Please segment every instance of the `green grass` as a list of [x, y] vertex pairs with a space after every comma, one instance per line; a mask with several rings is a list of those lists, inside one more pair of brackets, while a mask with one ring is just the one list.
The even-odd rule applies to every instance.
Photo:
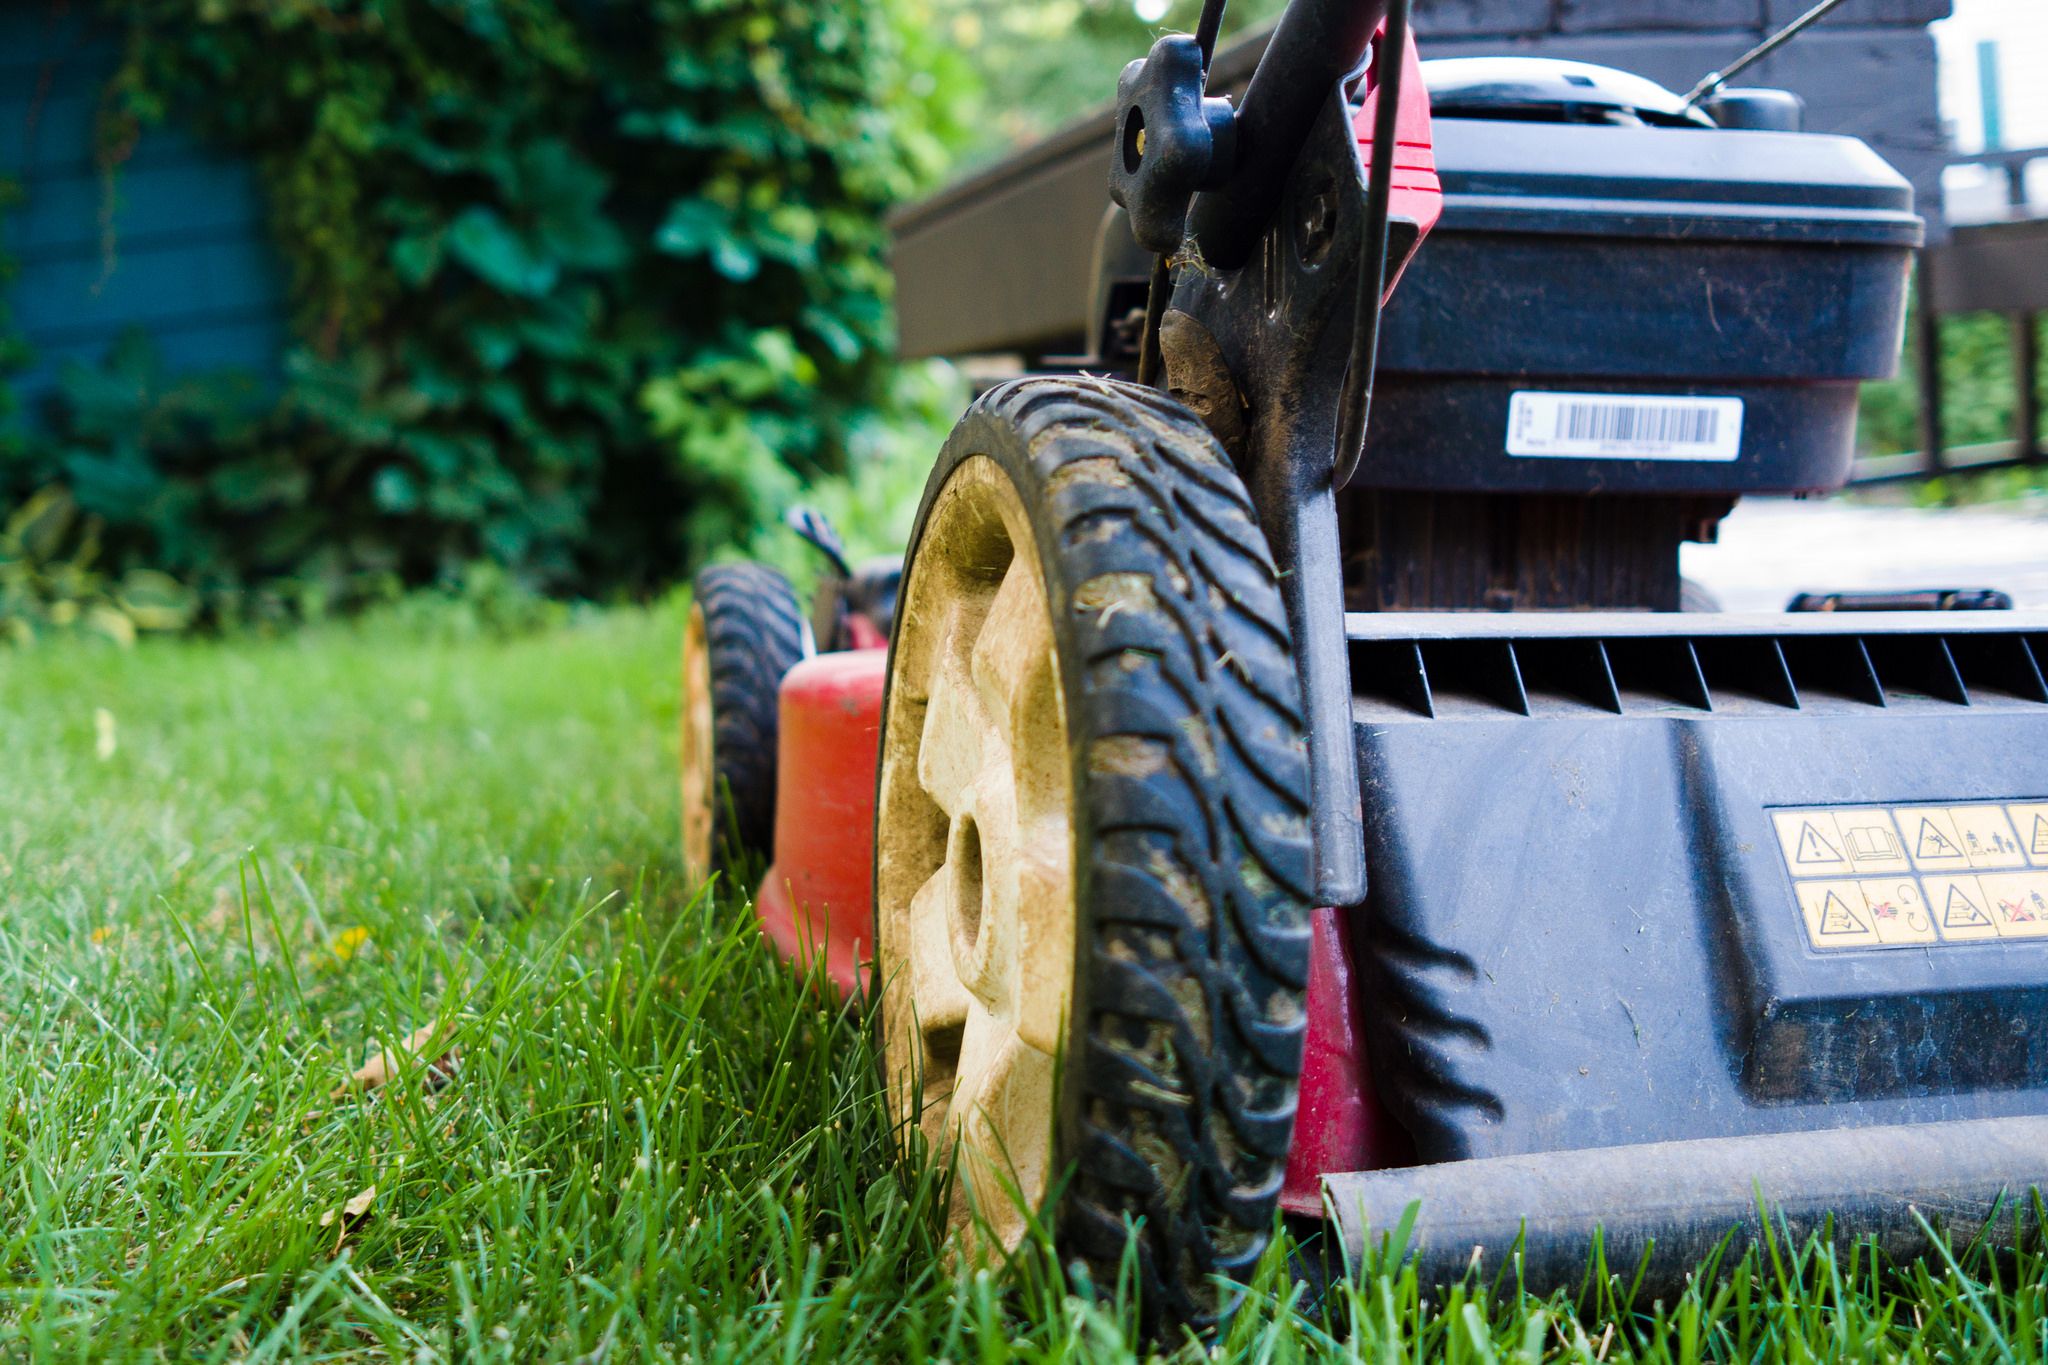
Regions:
[[[1131, 1353], [1130, 1314], [1109, 1285], [1093, 1296], [1035, 1252], [1017, 1274], [953, 1276], [935, 1238], [940, 1180], [895, 1169], [860, 1028], [767, 958], [740, 903], [678, 885], [673, 852], [673, 668], [678, 619], [673, 609], [576, 616], [548, 631], [505, 640], [392, 616], [376, 627], [323, 627], [283, 641], [148, 642], [128, 652], [72, 640], [0, 657], [0, 1359], [199, 1359], [1117, 1359]], [[1273, 1259], [1222, 1347], [1243, 1359], [2042, 1359], [2048, 1269], [2039, 1255], [1879, 1273], [1869, 1261], [1785, 1249], [1665, 1308], [1593, 1293], [1580, 1307], [1491, 1289], [1424, 1311], [1411, 1277], [1371, 1272], [1312, 1310]], [[438, 1019], [453, 1028], [460, 1068], [437, 1090], [417, 1067], [374, 1094], [330, 1097], [374, 1039], [396, 1039]], [[320, 1218], [374, 1183], [369, 1210], [345, 1227]]]

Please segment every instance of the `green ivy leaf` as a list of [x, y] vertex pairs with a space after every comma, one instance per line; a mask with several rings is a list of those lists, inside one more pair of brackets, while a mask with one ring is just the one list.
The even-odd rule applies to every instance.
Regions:
[[654, 238], [656, 246], [661, 250], [677, 256], [693, 256], [708, 252], [714, 244], [729, 236], [732, 222], [730, 209], [713, 201], [697, 198], [685, 198], [675, 202]]
[[407, 515], [417, 510], [420, 500], [418, 489], [410, 473], [400, 466], [386, 465], [378, 471], [373, 481], [373, 496], [376, 504], [381, 510], [397, 515]]
[[536, 252], [502, 217], [489, 207], [475, 206], [461, 213], [450, 227], [446, 238], [449, 253], [494, 287], [513, 295], [534, 296], [544, 294], [553, 286], [559, 274], [557, 264]]
[[419, 287], [431, 280], [440, 269], [444, 258], [446, 242], [445, 235], [438, 232], [408, 234], [399, 238], [393, 244], [391, 255], [393, 268], [401, 281], [412, 287]]

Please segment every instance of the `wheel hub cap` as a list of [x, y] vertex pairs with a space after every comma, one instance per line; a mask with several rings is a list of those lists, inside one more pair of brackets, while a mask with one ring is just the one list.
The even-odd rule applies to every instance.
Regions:
[[1047, 591], [1017, 490], [992, 462], [978, 457], [962, 462], [938, 496], [905, 586], [885, 737], [878, 821], [877, 916], [883, 975], [883, 1029], [891, 1102], [900, 1118], [914, 1121], [941, 1158], [959, 1146], [959, 1181], [951, 1218], [957, 1227], [979, 1219], [996, 1242], [1014, 1247], [1042, 1206], [1052, 1177], [1058, 1065], [1072, 999], [1076, 926], [1069, 752]]

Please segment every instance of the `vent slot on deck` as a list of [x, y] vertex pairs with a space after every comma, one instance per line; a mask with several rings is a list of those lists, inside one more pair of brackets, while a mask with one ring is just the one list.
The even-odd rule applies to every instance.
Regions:
[[1779, 707], [1796, 708], [1800, 702], [1779, 641], [1769, 636], [1701, 636], [1694, 641], [1695, 652], [1711, 699], [1720, 707], [1724, 700], [1743, 699]]
[[1675, 705], [1701, 710], [1711, 710], [1710, 696], [1690, 640], [1683, 637], [1611, 637], [1604, 644], [1623, 710], [1660, 710]]
[[1434, 717], [1435, 710], [1420, 648], [1415, 640], [1356, 640], [1351, 643], [1351, 665], [1353, 689], [1355, 697], [1426, 717]]
[[1593, 709], [1614, 714], [1621, 712], [1621, 700], [1604, 650], [1597, 639], [1530, 638], [1513, 641], [1514, 656], [1532, 713]]
[[1779, 641], [1802, 706], [1818, 698], [1877, 706], [1885, 705], [1883, 690], [1861, 638], [1843, 635], [1785, 636]]
[[1968, 706], [1970, 697], [1942, 636], [1917, 632], [1893, 635], [1873, 635], [1865, 639], [1866, 649], [1886, 698], [1902, 700], [1928, 699]]
[[1973, 632], [1949, 637], [1948, 644], [1951, 657], [1965, 688], [1975, 701], [2000, 700], [2048, 703], [2048, 681], [2044, 681], [2039, 657], [2029, 649], [2026, 637], [2017, 634]]
[[1528, 702], [1511, 645], [1506, 639], [1468, 639], [1464, 640], [1425, 640], [1420, 645], [1427, 683], [1437, 714], [1443, 714], [1449, 702], [1478, 703], [1488, 708], [1528, 715]]

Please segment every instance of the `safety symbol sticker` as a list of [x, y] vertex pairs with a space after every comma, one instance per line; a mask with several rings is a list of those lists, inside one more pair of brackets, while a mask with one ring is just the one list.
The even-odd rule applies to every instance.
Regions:
[[1935, 943], [1937, 935], [1917, 881], [1909, 876], [1858, 881], [1857, 885], [1862, 894], [1871, 924], [1880, 941], [1889, 944]]
[[1911, 866], [1890, 813], [1880, 808], [1840, 810], [1833, 813], [1843, 848], [1858, 873], [1910, 872]]
[[1972, 802], [1927, 806], [1778, 808], [1769, 812], [1811, 947], [1820, 951], [2048, 938], [2048, 799], [2020, 802]]
[[1971, 865], [1951, 808], [1905, 808], [1896, 812], [1901, 826], [1905, 831], [1914, 864], [1921, 870], [1964, 869]]
[[1943, 914], [1943, 926], [1952, 929], [1990, 928], [1994, 927], [1990, 918], [1976, 902], [1971, 900], [1964, 888], [1959, 884], [1952, 884]]
[[1898, 946], [1936, 943], [1937, 936], [1916, 882], [1909, 877], [1883, 879], [1811, 881], [1796, 884], [1810, 942], [1816, 949]]
[[1931, 902], [1939, 907], [1938, 922], [1943, 937], [1952, 940], [1988, 939], [1999, 937], [1999, 930], [1986, 908], [1986, 898], [1976, 877], [1929, 877], [1926, 883]]
[[1816, 828], [1812, 820], [1802, 821], [1800, 838], [1794, 858], [1795, 865], [1807, 865], [1821, 863], [1838, 863], [1844, 861], [1843, 857]]
[[1829, 890], [1825, 895], [1820, 913], [1819, 934], [1823, 937], [1835, 936], [1847, 933], [1871, 933], [1870, 926], [1865, 924], [1837, 891]]
[[1964, 856], [1953, 840], [1937, 826], [1931, 818], [1922, 818], [1918, 842], [1918, 856], [1924, 860], [1950, 859]]
[[2003, 807], [1995, 804], [1953, 807], [1954, 818], [1972, 866], [1981, 869], [2024, 868], [2027, 864], [2027, 858]]
[[2016, 803], [2008, 805], [2007, 810], [2030, 862], [2035, 867], [2048, 868], [2048, 803]]
[[1816, 949], [1881, 946], [1881, 942], [1865, 915], [1861, 892], [1853, 881], [1817, 881], [1798, 883], [1797, 890], [1810, 941]]
[[1773, 813], [1783, 854], [1796, 876], [1852, 873], [1853, 863], [1842, 850], [1842, 840], [1833, 811], [1782, 811]]
[[1979, 879], [2000, 935], [2007, 938], [2031, 938], [2048, 937], [2048, 874], [2027, 873], [2015, 875], [1985, 875]]

